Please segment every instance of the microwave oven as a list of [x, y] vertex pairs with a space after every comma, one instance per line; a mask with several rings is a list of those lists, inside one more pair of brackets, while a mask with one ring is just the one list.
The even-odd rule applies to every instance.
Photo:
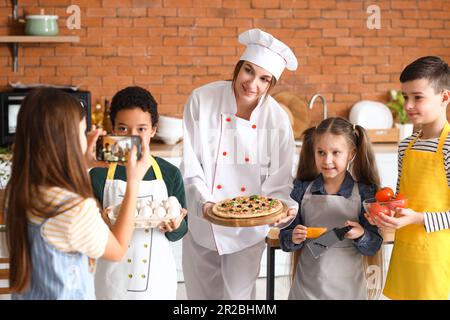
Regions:
[[[4, 147], [10, 145], [14, 142], [14, 136], [16, 131], [17, 117], [22, 101], [31, 89], [15, 89], [17, 90], [0, 92], [0, 145]], [[68, 89], [60, 89], [66, 92], [77, 98], [86, 111], [87, 128], [91, 128], [91, 95], [89, 91], [75, 91]]]

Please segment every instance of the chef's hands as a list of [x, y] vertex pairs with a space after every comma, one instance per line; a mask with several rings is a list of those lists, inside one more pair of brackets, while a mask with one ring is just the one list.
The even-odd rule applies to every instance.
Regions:
[[181, 209], [181, 213], [178, 217], [168, 220], [170, 221], [164, 221], [160, 223], [158, 227], [161, 232], [171, 232], [178, 229], [180, 227], [181, 223], [186, 215], [187, 214], [187, 210], [183, 208]]
[[423, 213], [414, 211], [414, 210], [407, 208], [396, 208], [396, 216], [392, 217], [383, 214], [372, 216], [366, 213], [365, 214], [366, 219], [373, 225], [375, 225], [379, 228], [385, 230], [395, 230], [403, 227], [410, 224], [417, 224], [424, 225], [424, 217]]
[[204, 219], [208, 214], [207, 213], [211, 211], [213, 206], [214, 206], [215, 203], [211, 202], [206, 202], [205, 204], [204, 202], [202, 209]]
[[305, 241], [307, 236], [307, 227], [299, 224], [293, 229], [292, 234], [292, 242], [295, 244], [299, 244]]
[[352, 240], [357, 239], [364, 235], [364, 229], [358, 222], [347, 220], [345, 224], [345, 226], [351, 226], [352, 228], [346, 233], [344, 237]]
[[90, 131], [86, 134], [87, 144], [87, 148], [84, 156], [86, 164], [89, 169], [93, 167], [108, 167], [109, 165], [108, 163], [101, 161], [97, 161], [95, 155], [95, 153], [96, 143], [99, 137], [99, 136], [108, 134], [107, 133], [107, 132], [101, 128], [97, 128], [94, 124]]
[[287, 215], [287, 216], [276, 221], [273, 225], [273, 227], [283, 228], [285, 226], [289, 225], [295, 217], [297, 213], [297, 210], [293, 208], [292, 208], [288, 210]]

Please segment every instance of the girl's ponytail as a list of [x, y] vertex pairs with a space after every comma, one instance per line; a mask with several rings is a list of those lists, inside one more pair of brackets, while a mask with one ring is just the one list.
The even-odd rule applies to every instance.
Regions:
[[356, 139], [356, 155], [352, 165], [352, 173], [355, 179], [359, 182], [363, 182], [367, 184], [371, 184], [376, 185], [377, 189], [380, 188], [380, 180], [375, 159], [374, 153], [368, 136], [364, 128], [358, 125], [354, 125], [353, 129]]
[[315, 163], [314, 154], [314, 147], [313, 143], [315, 131], [316, 131], [316, 127], [312, 127], [305, 130], [302, 135], [303, 139], [298, 168], [297, 172], [296, 179], [301, 180], [312, 180], [316, 178], [319, 174], [316, 167]]

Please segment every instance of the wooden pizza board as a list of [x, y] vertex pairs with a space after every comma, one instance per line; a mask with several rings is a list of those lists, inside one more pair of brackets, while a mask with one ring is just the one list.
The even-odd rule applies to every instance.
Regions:
[[278, 220], [288, 215], [287, 214], [288, 208], [286, 204], [282, 203], [283, 207], [281, 210], [270, 215], [260, 217], [252, 218], [226, 218], [218, 216], [213, 213], [212, 209], [208, 211], [205, 217], [207, 220], [214, 224], [230, 227], [249, 227], [267, 225], [275, 223]]

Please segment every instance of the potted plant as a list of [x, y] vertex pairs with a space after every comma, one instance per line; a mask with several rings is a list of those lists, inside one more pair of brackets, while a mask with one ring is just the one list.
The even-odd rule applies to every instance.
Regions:
[[394, 117], [395, 122], [395, 126], [400, 129], [400, 140], [402, 140], [409, 136], [413, 133], [413, 124], [409, 123], [409, 118], [406, 111], [404, 107], [404, 98], [401, 92], [394, 90], [390, 90], [389, 93], [390, 99], [387, 103], [387, 106], [392, 110]]

